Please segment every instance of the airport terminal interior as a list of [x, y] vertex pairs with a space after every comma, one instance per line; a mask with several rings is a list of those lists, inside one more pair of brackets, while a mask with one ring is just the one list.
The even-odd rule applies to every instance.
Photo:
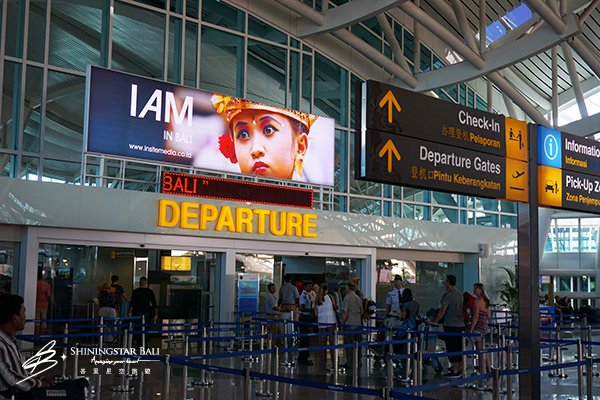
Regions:
[[[49, 377], [56, 385], [35, 398], [102, 399], [355, 399], [600, 399], [600, 144], [600, 1], [591, 0], [1, 0], [0, 15], [0, 295], [21, 295], [28, 321], [17, 337], [24, 360], [49, 350], [52, 366], [41, 375], [30, 364], [25, 373]], [[90, 384], [82, 394], [60, 384], [84, 377]], [[453, 326], [450, 311], [465, 317]], [[0, 378], [0, 400], [9, 387]], [[447, 293], [463, 296], [449, 304]]]

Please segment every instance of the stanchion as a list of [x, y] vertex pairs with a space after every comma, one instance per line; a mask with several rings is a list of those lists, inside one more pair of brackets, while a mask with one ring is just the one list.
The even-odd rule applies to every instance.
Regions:
[[[63, 352], [62, 359], [66, 361], [67, 353], [68, 338], [67, 336], [69, 332], [68, 323], [65, 323], [64, 329], [63, 348]], [[66, 362], [63, 362], [62, 367], [62, 373], [61, 377], [63, 381], [67, 379], [66, 372]]]
[[[508, 370], [512, 369], [513, 358], [512, 349], [512, 345], [513, 344], [509, 343], [506, 347], [506, 370]], [[512, 381], [512, 376], [513, 375], [510, 374], [506, 375], [506, 390], [507, 400], [512, 400], [513, 396]]]
[[[261, 354], [261, 366], [266, 366], [267, 373], [269, 372], [270, 366], [270, 361], [272, 350], [272, 338], [270, 333], [267, 340], [267, 346], [270, 351], [266, 354]], [[271, 397], [272, 395], [269, 389], [267, 381], [265, 379], [261, 379], [259, 389], [255, 393], [257, 397]], [[261, 338], [260, 341], [261, 351], [264, 350], [264, 339], [262, 336], [264, 336], [264, 325], [261, 325]]]
[[391, 392], [391, 388], [389, 387], [385, 387], [383, 388], [382, 389], [382, 399], [387, 400], [391, 399], [390, 392]]
[[500, 398], [500, 387], [499, 383], [500, 379], [500, 370], [495, 368], [493, 371], [494, 377], [493, 375], [492, 394], [492, 399], [495, 400], [499, 400]]
[[[207, 372], [205, 369], [201, 369], [200, 374], [200, 378], [198, 381], [194, 381], [192, 385], [197, 386], [208, 387], [214, 384], [214, 380], [207, 378]], [[207, 355], [207, 343], [206, 339], [207, 335], [207, 328], [203, 326], [202, 334], [201, 351], [201, 355], [203, 356]]]
[[466, 379], [467, 375], [467, 365], [466, 367], [467, 361], [467, 357], [465, 353], [466, 349], [466, 337], [462, 336], [461, 337], [461, 352], [463, 352], [462, 356], [461, 357], [461, 377]]
[[339, 342], [339, 329], [336, 325], [333, 337], [334, 338], [333, 343], [334, 341], [333, 358], [332, 362], [333, 372], [333, 383], [338, 385], [339, 363], [338, 350], [337, 346]]
[[[279, 347], [275, 345], [273, 356], [272, 371], [272, 375], [277, 376], [279, 376]], [[272, 384], [273, 391], [272, 391], [274, 399], [275, 397], [276, 399], [279, 395], [279, 382], [277, 381], [273, 381]]]
[[[560, 333], [560, 327], [558, 323], [556, 326], [556, 334], [557, 344], [555, 352], [556, 354], [556, 365], [560, 365], [562, 362], [562, 351], [560, 343], [561, 336]], [[548, 374], [549, 377], [553, 377], [563, 379], [568, 378], [568, 376], [561, 367], [557, 367], [555, 371]]]
[[577, 338], [577, 360], [580, 364], [577, 366], [578, 382], [578, 394], [580, 399], [583, 398], [583, 365], [580, 363], [583, 362], [583, 349], [582, 342], [581, 338]]
[[394, 380], [394, 370], [392, 358], [394, 356], [393, 352], [389, 352], [388, 355], [387, 363], [386, 367], [387, 375], [387, 385], [391, 388], [395, 387], [394, 386], [393, 382]]
[[246, 400], [251, 400], [251, 382], [250, 375], [251, 369], [249, 368], [244, 368], [243, 371], [243, 392], [244, 390], [243, 399]]
[[592, 358], [587, 358], [586, 368], [587, 374], [586, 380], [587, 396], [587, 400], [593, 400], [593, 376], [592, 370], [593, 366], [592, 362], [593, 362]]
[[356, 387], [358, 386], [358, 375], [359, 355], [359, 351], [358, 342], [353, 342], [354, 346], [352, 350], [353, 351], [353, 355], [352, 376], [352, 385]]
[[[587, 335], [588, 347], [587, 356], [589, 359], [593, 359], [593, 355], [592, 334], [592, 328], [591, 326], [587, 326]], [[599, 377], [600, 376], [600, 372], [595, 372], [593, 369], [593, 364], [591, 372], [595, 377]], [[586, 373], [587, 375], [587, 371], [586, 369]]]
[[73, 368], [72, 379], [76, 379], [78, 377], [79, 353], [78, 348], [79, 344], [77, 343], [76, 342], [74, 346], [75, 350], [75, 356], [73, 364]]
[[[183, 364], [182, 375], [182, 386], [183, 400], [187, 400], [188, 382], [188, 368], [187, 364]], [[189, 338], [187, 334], [186, 334], [184, 338], [184, 356], [186, 360], [189, 355]]]
[[407, 356], [406, 363], [405, 380], [408, 385], [410, 385], [411, 381], [411, 364], [412, 346], [412, 342], [410, 342], [411, 338], [411, 334], [412, 333], [408, 332], [406, 338], [409, 342], [405, 345], [407, 345]]
[[[417, 386], [421, 386], [423, 383], [423, 355], [422, 351], [418, 351], [416, 355], [416, 361], [415, 363], [417, 368], [416, 379], [414, 383]], [[422, 396], [422, 392], [420, 390], [417, 394], [418, 396]]]
[[142, 315], [141, 321], [142, 337], [142, 347], [145, 348], [146, 348], [146, 330], [145, 315]]
[[104, 317], [101, 316], [99, 320], [99, 324], [100, 328], [99, 333], [100, 333], [99, 338], [99, 349], [102, 349], [103, 347], [104, 335], [103, 336], [104, 330]]
[[[280, 365], [284, 367], [288, 367], [289, 368], [294, 367], [295, 364], [294, 361], [289, 359], [291, 353], [286, 351], [284, 354], [283, 360]], [[284, 319], [284, 324], [285, 342], [286, 348], [290, 348], [289, 341], [290, 343], [289, 330], [289, 326], [288, 319]]]
[[165, 367], [164, 371], [163, 390], [164, 397], [162, 398], [165, 400], [169, 400], [170, 394], [170, 376], [171, 374], [170, 355], [167, 354], [165, 357]]
[[[133, 390], [133, 387], [129, 387], [128, 374], [129, 363], [125, 363], [128, 365], [121, 375], [121, 383], [116, 386], [111, 388], [111, 391], [119, 393], [129, 392]], [[130, 335], [128, 329], [125, 329], [124, 332], [123, 347], [128, 349], [128, 346], [131, 346], [131, 342], [129, 341]]]

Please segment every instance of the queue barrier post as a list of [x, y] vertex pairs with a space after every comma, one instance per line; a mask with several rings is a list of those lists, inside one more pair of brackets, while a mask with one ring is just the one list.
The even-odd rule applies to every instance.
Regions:
[[412, 342], [410, 342], [411, 338], [411, 334], [412, 333], [408, 332], [406, 337], [409, 342], [407, 344], [407, 351], [406, 366], [405, 377], [405, 381], [410, 384], [411, 376], [411, 362], [412, 346]]
[[578, 392], [578, 396], [580, 399], [583, 398], [583, 364], [580, 363], [583, 362], [583, 347], [581, 338], [577, 338], [577, 360], [579, 363], [577, 367], [578, 383], [577, 381]]
[[[64, 327], [63, 348], [63, 352], [62, 350], [63, 356], [62, 355], [64, 361], [65, 360], [67, 356], [68, 339], [67, 335], [69, 334], [69, 330], [68, 323], [65, 323]], [[62, 373], [61, 377], [63, 381], [67, 379], [66, 372], [66, 362], [63, 362], [62, 367]]]
[[549, 377], [553, 377], [563, 379], [568, 378], [568, 376], [561, 367], [557, 367], [562, 363], [562, 351], [560, 343], [561, 337], [560, 325], [557, 322], [556, 327], [556, 338], [557, 344], [555, 352], [556, 356], [556, 361], [557, 369], [553, 372], [548, 373]]
[[332, 365], [333, 371], [333, 382], [334, 384], [338, 384], [339, 365], [338, 350], [337, 346], [339, 342], [339, 330], [338, 326], [336, 326], [334, 332], [334, 338], [333, 342], [334, 344]]
[[[261, 354], [261, 366], [266, 366], [266, 371], [269, 372], [270, 366], [271, 357], [272, 349], [272, 336], [269, 332], [267, 340], [267, 347], [269, 351], [267, 354]], [[255, 393], [257, 397], [271, 397], [272, 395], [269, 389], [267, 381], [265, 379], [261, 379], [259, 389]], [[263, 338], [265, 330], [265, 326], [261, 324], [261, 351], [264, 350], [264, 338]]]
[[394, 355], [393, 352], [388, 352], [388, 357], [386, 366], [387, 376], [387, 385], [392, 388], [394, 387], [393, 380], [394, 382], [394, 369], [393, 365], [392, 356]]
[[461, 357], [461, 377], [466, 379], [467, 375], [467, 365], [466, 367], [467, 361], [467, 357], [465, 353], [466, 349], [466, 341], [467, 337], [461, 336], [461, 352], [463, 352], [462, 356]]
[[[208, 378], [206, 369], [201, 369], [200, 374], [200, 378], [198, 381], [194, 381], [193, 384], [195, 386], [199, 386], [206, 387], [210, 386], [214, 384], [213, 380]], [[207, 341], [202, 339], [201, 346], [201, 355], [203, 356], [207, 355]], [[207, 328], [203, 326], [202, 331], [202, 338], [205, 339], [207, 338]]]
[[167, 354], [165, 357], [164, 366], [163, 392], [164, 396], [163, 399], [168, 400], [169, 400], [170, 394], [170, 378], [171, 374], [170, 355]]
[[99, 349], [103, 349], [103, 344], [104, 334], [103, 336], [104, 330], [104, 318], [102, 315], [99, 320], [99, 327], [100, 325], [99, 333], [100, 333], [99, 337], [99, 341], [98, 343]]
[[[128, 374], [126, 369], [121, 375], [121, 383], [118, 385], [111, 388], [111, 392], [118, 392], [120, 393], [125, 392], [129, 392], [133, 390], [133, 388], [129, 386]], [[123, 336], [124, 337], [123, 342], [123, 347], [128, 349], [128, 346], [131, 346], [129, 330], [125, 328]], [[125, 363], [127, 364], [127, 368], [129, 367], [129, 363]]]
[[[272, 371], [272, 375], [277, 376], [279, 376], [279, 347], [275, 345], [273, 355]], [[279, 395], [279, 382], [277, 381], [273, 381], [272, 384], [273, 391], [272, 391], [274, 399], [275, 397], [276, 399]]]
[[142, 339], [142, 347], [145, 348], [146, 348], [146, 328], [145, 315], [142, 315], [141, 322], [142, 336], [141, 341]]
[[75, 356], [73, 364], [73, 368], [72, 379], [76, 379], [78, 377], [79, 359], [79, 350], [78, 352], [79, 343], [75, 343], [74, 348], [75, 346]]
[[586, 367], [586, 371], [587, 375], [586, 378], [587, 400], [593, 400], [593, 365], [593, 361], [591, 357], [588, 357], [587, 360]]
[[[418, 351], [416, 355], [416, 359], [415, 363], [417, 372], [416, 377], [417, 377], [415, 382], [414, 383], [415, 385], [420, 386], [423, 384], [423, 355], [422, 351]], [[417, 394], [418, 396], [422, 396], [422, 392], [420, 390]]]
[[358, 387], [358, 375], [359, 355], [359, 351], [358, 342], [353, 342], [354, 346], [352, 350], [353, 351], [353, 355], [352, 376], [352, 385], [356, 387], [357, 385]]
[[493, 369], [493, 373], [492, 394], [492, 399], [495, 400], [499, 400], [500, 398], [500, 371], [497, 367]]
[[[182, 371], [182, 386], [183, 400], [187, 400], [188, 382], [188, 368], [187, 364], [184, 363]], [[184, 341], [184, 356], [186, 360], [189, 355], [189, 336], [185, 334]]]
[[246, 400], [251, 400], [251, 379], [250, 377], [251, 369], [247, 367], [246, 366], [243, 370], [243, 399]]
[[[506, 347], [506, 370], [508, 370], [512, 369], [513, 357], [512, 349], [512, 345], [510, 342]], [[506, 390], [507, 400], [512, 400], [513, 396], [512, 381], [512, 376], [513, 375], [509, 374], [506, 377]]]
[[391, 399], [391, 394], [390, 396], [391, 388], [389, 387], [385, 387], [383, 388], [382, 389], [382, 399], [387, 400]]

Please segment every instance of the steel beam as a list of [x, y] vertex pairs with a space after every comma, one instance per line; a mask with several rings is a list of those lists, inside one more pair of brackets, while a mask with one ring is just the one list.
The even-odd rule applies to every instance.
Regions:
[[379, 14], [376, 18], [383, 32], [386, 39], [390, 45], [393, 54], [395, 59], [400, 65], [403, 69], [412, 74], [410, 67], [405, 57], [391, 26], [385, 14]]
[[[320, 15], [324, 16], [323, 22], [308, 17], [310, 11], [306, 10], [306, 14], [300, 14], [306, 17], [298, 21], [297, 28], [297, 33], [299, 37], [304, 38], [310, 36], [318, 35], [342, 29], [377, 15], [381, 14], [390, 9], [395, 7], [408, 0], [380, 0], [376, 1], [370, 0], [355, 0], [330, 9], [325, 9]], [[283, 4], [292, 1], [314, 11], [311, 7], [297, 0], [275, 0]]]
[[573, 90], [575, 95], [579, 110], [581, 118], [584, 118], [588, 116], [587, 108], [585, 103], [585, 99], [582, 91], [576, 67], [570, 47], [562, 42], [561, 47], [567, 66], [571, 81]]
[[[480, 69], [465, 61], [439, 69], [417, 74], [418, 84], [415, 89], [420, 92], [439, 88], [458, 83], [472, 80], [479, 77], [505, 68], [546, 50], [568, 39], [572, 36], [580, 32], [576, 17], [573, 13], [564, 17], [567, 24], [567, 29], [564, 34], [558, 35], [547, 25], [543, 26], [533, 34], [527, 35], [507, 46], [492, 50], [485, 54], [486, 63], [484, 67]], [[397, 86], [400, 82], [392, 82]]]
[[566, 24], [556, 12], [546, 3], [540, 0], [525, 0], [526, 4], [551, 26], [556, 32], [560, 34], [564, 33], [567, 28]]

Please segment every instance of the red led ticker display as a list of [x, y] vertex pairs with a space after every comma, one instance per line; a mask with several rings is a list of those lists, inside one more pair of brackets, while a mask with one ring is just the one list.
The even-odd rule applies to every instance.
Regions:
[[273, 205], [312, 208], [313, 202], [313, 194], [312, 190], [232, 180], [218, 178], [168, 172], [163, 172], [162, 179], [162, 193], [197, 197], [260, 203]]

